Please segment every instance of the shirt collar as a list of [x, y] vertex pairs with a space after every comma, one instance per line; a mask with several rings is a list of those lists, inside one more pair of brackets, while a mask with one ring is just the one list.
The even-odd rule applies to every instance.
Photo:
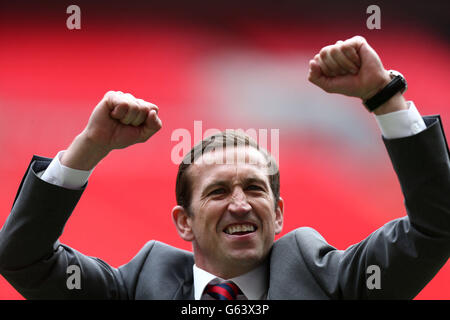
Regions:
[[[256, 268], [242, 275], [229, 279], [235, 283], [249, 300], [259, 300], [264, 298], [267, 292], [268, 284], [267, 261]], [[194, 286], [194, 294], [195, 300], [200, 300], [206, 285], [216, 278], [219, 282], [225, 280], [210, 273], [198, 267], [194, 264], [193, 268]]]

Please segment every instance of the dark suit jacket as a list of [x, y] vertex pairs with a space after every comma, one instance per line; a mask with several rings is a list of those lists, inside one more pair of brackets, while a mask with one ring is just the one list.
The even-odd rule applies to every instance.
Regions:
[[[408, 216], [389, 222], [362, 241], [344, 250], [338, 250], [327, 243], [320, 234], [310, 228], [299, 228], [285, 235], [275, 242], [269, 256], [269, 280], [268, 299], [411, 299], [417, 294], [448, 260], [450, 251], [450, 182], [449, 153], [439, 116], [424, 117], [428, 129], [416, 135], [400, 139], [384, 140], [403, 192]], [[156, 241], [149, 241], [130, 262], [118, 268], [114, 268], [97, 258], [86, 256], [58, 241], [66, 222], [76, 205], [84, 190], [70, 190], [47, 183], [36, 176], [36, 171], [45, 170], [51, 159], [34, 156], [19, 188], [11, 213], [0, 232], [0, 272], [25, 298], [40, 299], [193, 299], [193, 254]], [[81, 269], [81, 289], [69, 290], [66, 285], [68, 265], [78, 265]], [[380, 283], [382, 289], [369, 289], [367, 285], [367, 267], [371, 265], [377, 265], [381, 272]]]

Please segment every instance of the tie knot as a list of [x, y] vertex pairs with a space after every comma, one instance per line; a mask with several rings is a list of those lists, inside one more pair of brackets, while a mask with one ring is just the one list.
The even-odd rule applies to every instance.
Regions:
[[218, 300], [236, 300], [238, 294], [242, 293], [238, 286], [234, 283], [231, 281], [227, 281], [217, 284], [208, 284], [206, 288], [206, 293], [212, 297]]

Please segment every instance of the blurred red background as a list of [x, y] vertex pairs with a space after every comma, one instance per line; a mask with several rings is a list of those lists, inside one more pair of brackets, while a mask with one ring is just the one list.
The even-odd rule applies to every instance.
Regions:
[[[121, 90], [159, 105], [164, 128], [146, 143], [111, 153], [94, 171], [86, 191], [68, 223], [60, 240], [86, 254], [99, 257], [116, 267], [128, 262], [148, 240], [155, 239], [191, 251], [190, 244], [178, 238], [169, 213], [175, 204], [175, 180], [177, 167], [170, 155], [178, 141], [171, 141], [172, 133], [177, 129], [187, 129], [191, 134], [190, 146], [194, 145], [194, 121], [202, 121], [202, 133], [211, 128], [266, 129], [270, 134], [271, 129], [279, 129], [279, 160], [281, 176], [281, 194], [285, 201], [285, 226], [282, 235], [300, 226], [310, 226], [319, 231], [330, 244], [341, 250], [361, 240], [388, 221], [406, 214], [400, 189], [374, 119], [356, 99], [326, 93], [307, 82], [308, 62], [322, 47], [358, 34], [364, 36], [380, 56], [386, 68], [399, 70], [407, 77], [409, 88], [405, 98], [414, 101], [422, 115], [441, 114], [446, 132], [450, 132], [450, 114], [446, 105], [450, 97], [448, 90], [449, 53], [448, 28], [443, 20], [449, 8], [445, 2], [431, 7], [401, 1], [395, 5], [381, 2], [381, 30], [368, 30], [366, 9], [370, 2], [362, 1], [357, 6], [348, 1], [323, 1], [319, 6], [309, 1], [260, 2], [256, 5], [235, 5], [225, 2], [188, 4], [181, 1], [162, 3], [132, 1], [95, 2], [39, 1], [31, 3], [18, 1], [0, 4], [0, 146], [4, 156], [0, 158], [0, 226], [6, 220], [21, 179], [33, 154], [51, 157], [68, 146], [85, 125], [93, 108], [107, 90]], [[450, 266], [448, 262], [415, 299], [450, 299]], [[81, 30], [66, 29], [66, 7], [75, 3], [81, 7]], [[23, 299], [19, 295], [0, 275], [0, 299]]]

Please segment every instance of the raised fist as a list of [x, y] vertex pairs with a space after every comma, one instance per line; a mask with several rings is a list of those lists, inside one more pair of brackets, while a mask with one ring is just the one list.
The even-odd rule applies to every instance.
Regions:
[[389, 72], [385, 70], [379, 57], [362, 36], [356, 36], [345, 41], [339, 41], [335, 44], [324, 47], [320, 51], [309, 63], [310, 68], [309, 73], [308, 80], [329, 93], [337, 93], [349, 96], [361, 98], [363, 100], [370, 98], [390, 82]]
[[109, 91], [94, 109], [84, 132], [91, 142], [99, 146], [108, 150], [124, 148], [136, 143], [144, 142], [147, 140], [162, 127], [162, 123], [158, 116], [158, 107], [152, 103], [139, 99], [128, 93], [123, 93], [119, 91]]
[[86, 127], [74, 140], [67, 150], [65, 151], [60, 160], [62, 165], [75, 169], [84, 170], [90, 170], [96, 166], [111, 150], [125, 148], [133, 144], [145, 142], [162, 127], [162, 123], [158, 116], [158, 108], [156, 105], [134, 97], [128, 93], [125, 94], [119, 91], [108, 91], [95, 108], [91, 115]]

